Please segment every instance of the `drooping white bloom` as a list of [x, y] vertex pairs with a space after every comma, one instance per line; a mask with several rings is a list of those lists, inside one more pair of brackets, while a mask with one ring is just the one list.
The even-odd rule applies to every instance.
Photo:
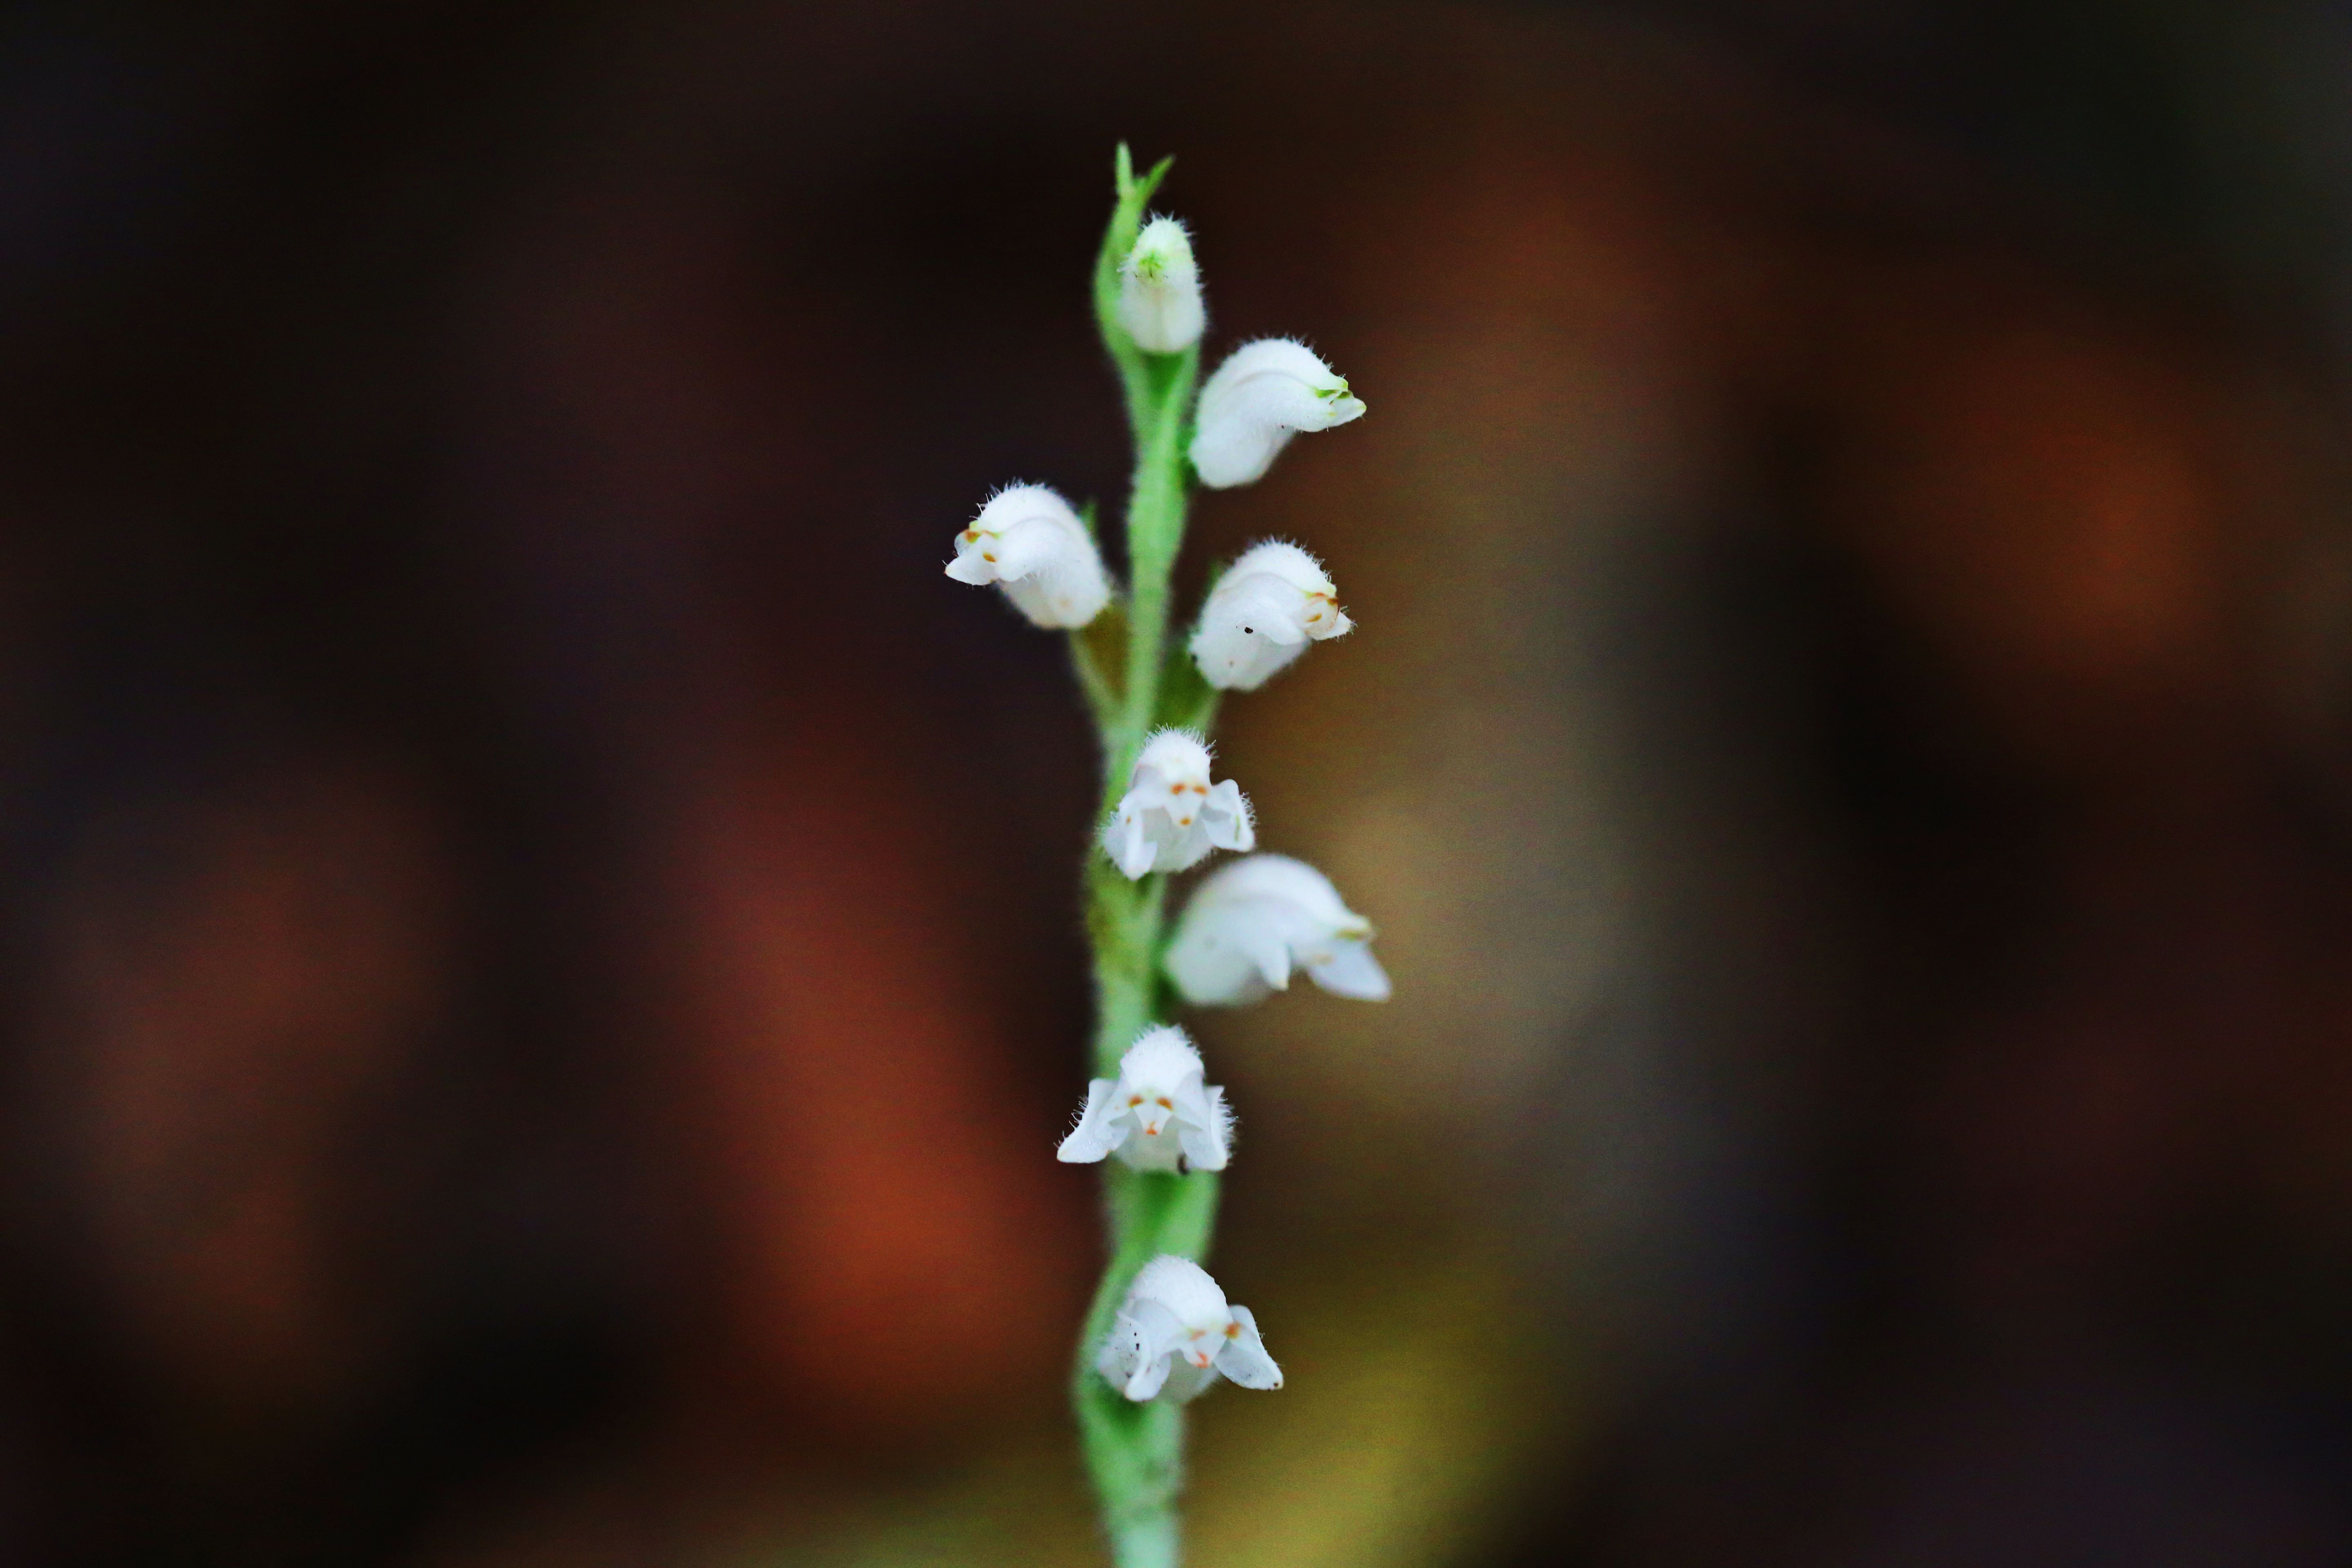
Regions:
[[1210, 783], [1211, 752], [1198, 735], [1186, 730], [1160, 730], [1148, 740], [1131, 773], [1129, 791], [1104, 826], [1101, 837], [1105, 850], [1131, 880], [1151, 872], [1189, 869], [1216, 848], [1247, 851], [1255, 846], [1253, 817], [1248, 802], [1232, 779]]
[[1344, 997], [1381, 1001], [1391, 994], [1389, 979], [1370, 950], [1371, 924], [1347, 909], [1330, 881], [1314, 868], [1289, 857], [1260, 853], [1230, 864], [1204, 879], [1186, 906], [1166, 956], [1166, 969], [1186, 1000], [1196, 1005], [1239, 1005], [1261, 999], [1271, 990], [1286, 989], [1294, 966], [1303, 968], [1321, 989]]
[[1129, 1166], [1139, 1171], [1222, 1171], [1229, 1158], [1232, 1120], [1222, 1088], [1204, 1085], [1202, 1059], [1181, 1028], [1160, 1025], [1145, 1031], [1121, 1058], [1118, 1079], [1094, 1079], [1078, 1123], [1058, 1147], [1057, 1158], [1064, 1163], [1096, 1163], [1114, 1154]]
[[1185, 226], [1174, 217], [1155, 216], [1142, 227], [1134, 246], [1120, 264], [1119, 319], [1139, 347], [1154, 353], [1177, 353], [1193, 344], [1202, 333], [1205, 318], [1200, 276]]
[[1261, 339], [1237, 348], [1207, 381], [1198, 400], [1196, 434], [1191, 450], [1193, 466], [1205, 486], [1227, 489], [1260, 479], [1294, 434], [1331, 428], [1356, 419], [1365, 413], [1365, 405], [1350, 394], [1348, 382], [1303, 344], [1289, 339]]
[[1061, 496], [1047, 487], [1024, 484], [1008, 487], [991, 497], [973, 521], [956, 537], [957, 558], [944, 567], [948, 576], [972, 584], [998, 584], [1030, 622], [1045, 628], [1075, 628], [1088, 625], [1108, 603], [1111, 588], [1096, 543], [1076, 514]]
[[1206, 600], [1189, 647], [1204, 679], [1221, 689], [1254, 690], [1300, 656], [1309, 640], [1324, 640], [1346, 634], [1354, 625], [1337, 602], [1335, 584], [1312, 555], [1294, 544], [1270, 540], [1250, 549], [1221, 577]]
[[1265, 1351], [1253, 1314], [1244, 1307], [1229, 1303], [1213, 1278], [1196, 1264], [1175, 1255], [1160, 1255], [1144, 1266], [1130, 1287], [1096, 1361], [1097, 1371], [1129, 1400], [1142, 1402], [1161, 1394], [1177, 1404], [1191, 1400], [1222, 1376], [1245, 1388], [1269, 1390], [1282, 1387], [1282, 1372]]

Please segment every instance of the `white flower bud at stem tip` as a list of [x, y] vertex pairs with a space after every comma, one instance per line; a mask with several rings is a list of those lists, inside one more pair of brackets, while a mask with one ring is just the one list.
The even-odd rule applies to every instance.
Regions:
[[1138, 345], [1150, 353], [1180, 353], [1199, 340], [1206, 321], [1199, 273], [1186, 228], [1179, 219], [1156, 216], [1142, 226], [1136, 242], [1120, 264], [1119, 320]]

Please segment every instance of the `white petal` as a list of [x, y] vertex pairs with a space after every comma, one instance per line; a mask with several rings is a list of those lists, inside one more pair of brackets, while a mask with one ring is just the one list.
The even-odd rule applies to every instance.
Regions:
[[1237, 1005], [1260, 999], [1268, 993], [1257, 967], [1239, 949], [1212, 938], [1171, 945], [1163, 965], [1185, 1000], [1194, 1005]]
[[1129, 1399], [1140, 1402], [1154, 1397], [1168, 1376], [1170, 1356], [1186, 1337], [1183, 1323], [1167, 1305], [1156, 1300], [1131, 1298], [1122, 1316], [1135, 1358], [1131, 1371], [1122, 1391]]
[[1196, 1368], [1180, 1356], [1171, 1358], [1171, 1363], [1160, 1397], [1165, 1401], [1180, 1405], [1188, 1403], [1198, 1396], [1220, 1379], [1213, 1363], [1208, 1368]]
[[1172, 872], [1188, 869], [1207, 858], [1215, 847], [1202, 820], [1196, 818], [1191, 826], [1174, 835], [1160, 853], [1160, 869]]
[[1196, 1127], [1206, 1127], [1212, 1122], [1210, 1090], [1198, 1076], [1188, 1078], [1174, 1088], [1171, 1095], [1176, 1116]]
[[[1178, 1255], [1161, 1254], [1141, 1268], [1129, 1289], [1128, 1311], [1135, 1314], [1146, 1304], [1155, 1303], [1171, 1312], [1181, 1330], [1220, 1331], [1229, 1320], [1226, 1299], [1213, 1279], [1198, 1264]], [[1165, 1338], [1164, 1344], [1172, 1348], [1183, 1335], [1180, 1332]]]
[[1096, 1356], [1094, 1364], [1098, 1373], [1116, 1388], [1123, 1389], [1126, 1382], [1141, 1361], [1140, 1338], [1131, 1320], [1123, 1313], [1116, 1317]]
[[1121, 1143], [1115, 1156], [1129, 1168], [1141, 1172], [1175, 1172], [1184, 1151], [1180, 1138], [1172, 1128], [1158, 1136], [1147, 1136], [1139, 1131]]
[[1121, 871], [1131, 880], [1139, 879], [1152, 869], [1157, 853], [1147, 834], [1143, 811], [1131, 805], [1124, 805], [1106, 831], [1105, 847]]
[[1204, 812], [1205, 833], [1211, 844], [1224, 849], [1245, 852], [1255, 847], [1254, 819], [1249, 804], [1232, 779], [1218, 782], [1211, 789]]
[[1286, 990], [1292, 971], [1292, 949], [1287, 936], [1269, 921], [1242, 926], [1235, 933], [1241, 946], [1256, 967], [1265, 984], [1273, 990]]
[[1269, 594], [1249, 624], [1255, 626], [1256, 634], [1278, 647], [1288, 648], [1302, 645], [1309, 639], [1297, 614], [1296, 604], [1281, 605], [1273, 602]]
[[1015, 522], [996, 540], [992, 549], [998, 578], [1013, 582], [1060, 563], [1070, 548], [1069, 537], [1059, 518], [1035, 515]]
[[1204, 1125], [1179, 1122], [1178, 1138], [1186, 1160], [1192, 1169], [1206, 1172], [1223, 1171], [1228, 1163], [1228, 1150], [1224, 1135], [1223, 1119], [1213, 1110]]
[[1058, 1146], [1056, 1158], [1063, 1163], [1096, 1163], [1105, 1158], [1124, 1140], [1125, 1132], [1112, 1124], [1112, 1102], [1115, 1085], [1112, 1079], [1097, 1079], [1090, 1082], [1087, 1100], [1078, 1123]]
[[1127, 1381], [1121, 1391], [1129, 1400], [1140, 1403], [1150, 1400], [1159, 1394], [1169, 1374], [1171, 1358], [1165, 1354], [1143, 1362]]
[[1234, 1304], [1230, 1312], [1240, 1333], [1226, 1340], [1215, 1358], [1216, 1370], [1241, 1387], [1257, 1390], [1279, 1389], [1284, 1384], [1280, 1369], [1265, 1351], [1253, 1314], [1244, 1307]]
[[1387, 974], [1363, 942], [1344, 939], [1335, 942], [1327, 961], [1308, 966], [1308, 974], [1322, 990], [1339, 996], [1368, 1001], [1385, 1001], [1392, 993]]
[[1187, 1162], [1196, 1170], [1214, 1172], [1225, 1169], [1229, 1160], [1231, 1115], [1224, 1103], [1223, 1089], [1192, 1081], [1181, 1088], [1175, 1097], [1179, 1118], [1178, 1134]]

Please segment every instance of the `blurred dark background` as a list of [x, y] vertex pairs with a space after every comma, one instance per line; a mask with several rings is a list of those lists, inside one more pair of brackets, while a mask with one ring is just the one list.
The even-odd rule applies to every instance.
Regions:
[[1398, 999], [1372, 1009], [1308, 994], [1193, 1022], [1244, 1119], [1216, 1273], [1258, 1312], [1290, 1387], [1199, 1406], [1192, 1538], [1213, 1565], [2352, 1564], [2352, 16], [2269, 0], [1843, 0], [1096, 5], [86, 1], [0, 18], [0, 1562], [45, 1564], [1080, 1564], [1096, 1551], [1062, 1409], [1063, 1364], [1096, 1264], [1090, 1177], [1047, 1157], [1079, 1093], [1087, 1002], [1074, 896], [1095, 762], [1055, 643], [938, 569], [988, 488], [1018, 477], [1115, 502], [1128, 458], [1084, 295], [1118, 140], [1179, 159], [1162, 201], [1192, 223], [1210, 292], [1212, 345], [1297, 332], [1350, 376], [1372, 414], [1196, 508], [1197, 559], [1277, 532], [1323, 553], [1360, 629], [1229, 712], [1224, 754], [1274, 847], [1314, 858], [1378, 924]]

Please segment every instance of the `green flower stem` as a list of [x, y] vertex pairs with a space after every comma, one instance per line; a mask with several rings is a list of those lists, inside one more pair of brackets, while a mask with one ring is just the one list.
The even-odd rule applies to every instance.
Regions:
[[1178, 355], [1149, 356], [1147, 405], [1152, 424], [1137, 431], [1138, 466], [1127, 519], [1127, 541], [1129, 562], [1129, 645], [1122, 757], [1109, 782], [1113, 788], [1122, 789], [1135, 753], [1157, 721], [1162, 666], [1166, 654], [1170, 579], [1183, 532], [1186, 509], [1185, 458], [1182, 444], [1198, 365], [1198, 345]]
[[[1168, 647], [1170, 577], [1185, 527], [1185, 440], [1198, 370], [1198, 346], [1177, 354], [1150, 354], [1139, 349], [1118, 319], [1118, 264], [1135, 242], [1146, 203], [1169, 167], [1165, 161], [1138, 181], [1124, 145], [1117, 154], [1118, 201], [1093, 279], [1098, 325], [1121, 382], [1138, 459], [1125, 524], [1130, 585], [1124, 609], [1124, 647], [1112, 615], [1072, 637], [1074, 663], [1102, 737], [1105, 815], [1119, 803], [1143, 740], [1162, 716], [1163, 690], [1171, 709], [1204, 720], [1213, 715], [1213, 693]], [[1201, 1259], [1210, 1241], [1219, 1191], [1215, 1173], [1139, 1173], [1112, 1159], [1103, 1164], [1106, 1218], [1111, 1257], [1085, 1322], [1073, 1371], [1073, 1399], [1085, 1457], [1118, 1568], [1176, 1568], [1181, 1553], [1176, 1500], [1181, 1484], [1183, 1412], [1171, 1403], [1129, 1403], [1093, 1365], [1126, 1289], [1144, 1263], [1162, 1252]], [[1097, 1001], [1094, 1075], [1115, 1078], [1121, 1055], [1162, 1011], [1159, 972], [1167, 880], [1158, 873], [1131, 883], [1097, 850], [1090, 849], [1084, 879]]]

